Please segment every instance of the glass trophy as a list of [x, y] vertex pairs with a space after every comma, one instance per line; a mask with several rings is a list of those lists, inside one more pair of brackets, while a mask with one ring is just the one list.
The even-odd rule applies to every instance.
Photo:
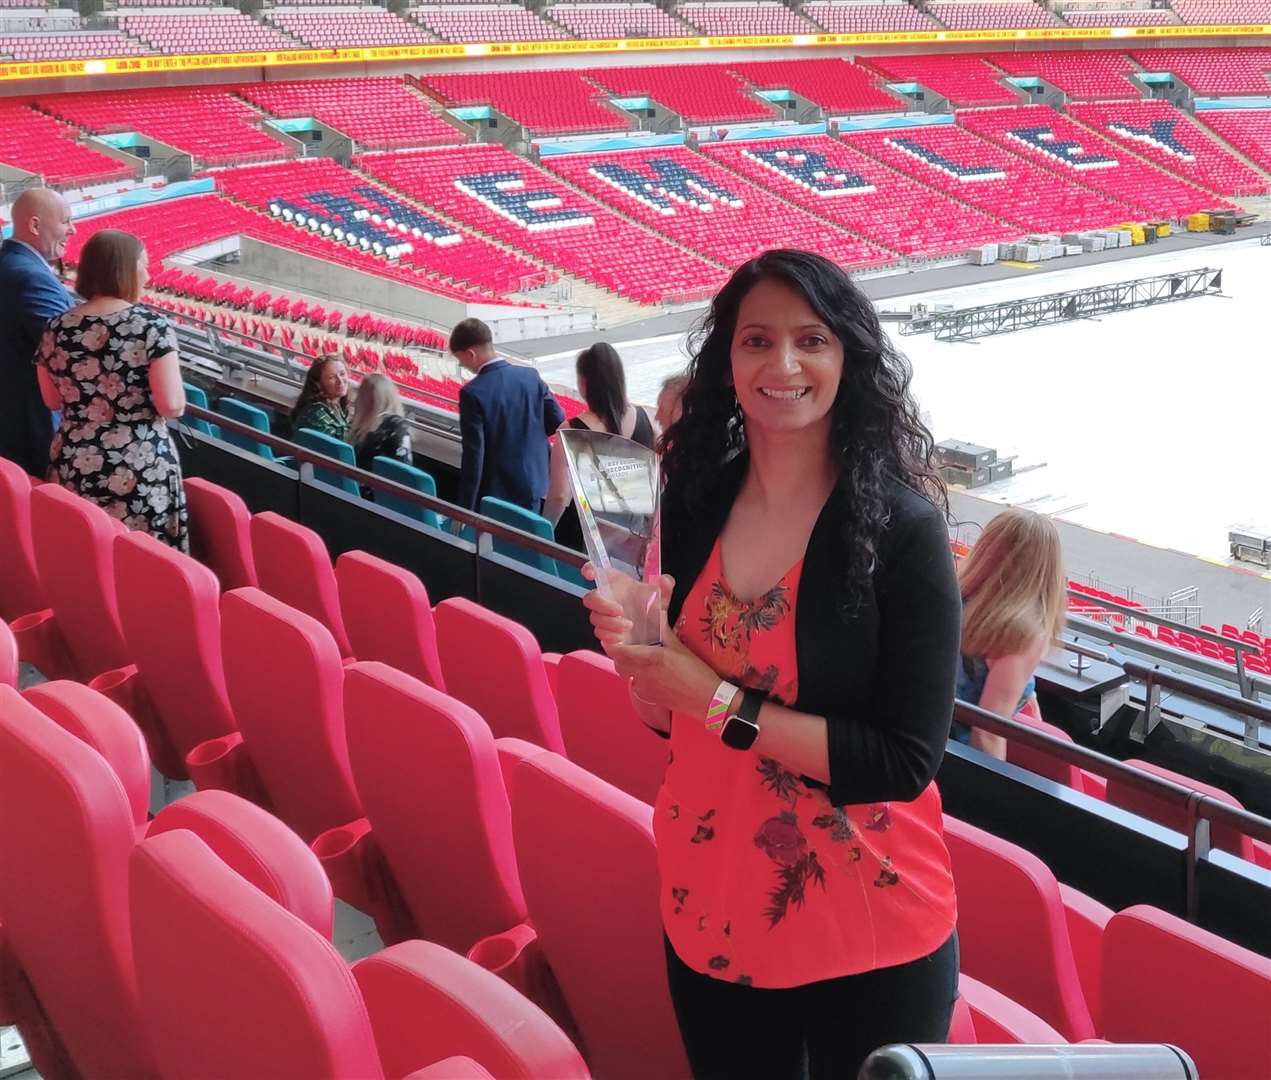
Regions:
[[660, 644], [661, 619], [659, 517], [660, 488], [659, 459], [653, 450], [621, 436], [579, 428], [560, 428], [557, 433], [562, 442], [587, 552], [596, 573], [596, 585], [602, 596], [619, 602], [632, 625], [627, 642], [640, 645]]

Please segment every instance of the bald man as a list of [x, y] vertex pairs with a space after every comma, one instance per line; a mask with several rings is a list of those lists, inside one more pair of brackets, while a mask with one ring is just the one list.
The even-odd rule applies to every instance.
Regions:
[[36, 348], [48, 320], [72, 307], [74, 300], [49, 265], [63, 256], [69, 236], [74, 232], [69, 206], [59, 193], [43, 188], [24, 190], [12, 206], [13, 233], [0, 247], [0, 363], [0, 455], [12, 459], [33, 475], [43, 477], [49, 466], [49, 451], [53, 433], [51, 413], [41, 400], [34, 362]]

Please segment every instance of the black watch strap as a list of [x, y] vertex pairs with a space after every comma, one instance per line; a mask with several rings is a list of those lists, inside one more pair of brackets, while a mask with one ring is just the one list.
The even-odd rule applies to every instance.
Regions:
[[764, 694], [756, 690], [744, 689], [741, 702], [736, 712], [739, 717], [748, 722], [757, 726], [759, 713], [763, 705], [767, 700]]

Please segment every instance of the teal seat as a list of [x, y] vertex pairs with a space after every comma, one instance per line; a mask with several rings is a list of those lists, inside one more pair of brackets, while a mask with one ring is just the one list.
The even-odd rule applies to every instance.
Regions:
[[[546, 518], [518, 506], [497, 498], [486, 496], [480, 500], [480, 514], [548, 541], [554, 541], [554, 529]], [[492, 549], [497, 553], [516, 560], [555, 577], [558, 573], [556, 561], [548, 556], [529, 550], [514, 542], [495, 538]]]
[[[188, 383], [183, 383], [187, 403], [206, 410], [210, 408], [209, 401], [206, 393], [201, 387]], [[210, 424], [207, 421], [191, 417], [183, 420], [184, 424], [190, 429], [215, 438], [221, 438], [220, 429]]]
[[[372, 473], [430, 496], [436, 497], [436, 486], [434, 478], [428, 473], [396, 459], [378, 455], [372, 462]], [[377, 505], [434, 528], [440, 528], [439, 516], [433, 511], [383, 491], [375, 490], [374, 499]]]
[[[223, 397], [217, 402], [216, 411], [227, 418], [246, 424], [266, 434], [272, 433], [268, 414], [263, 410], [255, 406], [230, 397]], [[270, 447], [249, 437], [224, 429], [222, 436], [226, 442], [271, 462], [276, 460], [274, 453]]]
[[[356, 467], [356, 459], [353, 447], [347, 442], [311, 428], [301, 428], [294, 434], [293, 441], [305, 448], [350, 466]], [[315, 465], [314, 470], [314, 478], [355, 497], [360, 497], [360, 488], [356, 481], [351, 478]]]

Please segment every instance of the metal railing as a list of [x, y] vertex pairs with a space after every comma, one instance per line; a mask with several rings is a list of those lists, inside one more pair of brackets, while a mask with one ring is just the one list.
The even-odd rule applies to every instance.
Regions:
[[1126, 660], [1122, 665], [1127, 675], [1143, 682], [1146, 692], [1146, 700], [1144, 714], [1146, 721], [1145, 733], [1150, 733], [1161, 720], [1160, 691], [1164, 689], [1199, 702], [1230, 711], [1242, 717], [1244, 722], [1243, 742], [1246, 746], [1256, 748], [1259, 744], [1259, 724], [1271, 724], [1271, 706], [1237, 696], [1180, 675], [1152, 668], [1133, 660]]
[[1199, 1080], [1200, 1073], [1187, 1053], [1169, 1044], [1065, 1045], [1005, 1045], [893, 1044], [874, 1051], [863, 1066], [856, 1080], [1108, 1080]]

